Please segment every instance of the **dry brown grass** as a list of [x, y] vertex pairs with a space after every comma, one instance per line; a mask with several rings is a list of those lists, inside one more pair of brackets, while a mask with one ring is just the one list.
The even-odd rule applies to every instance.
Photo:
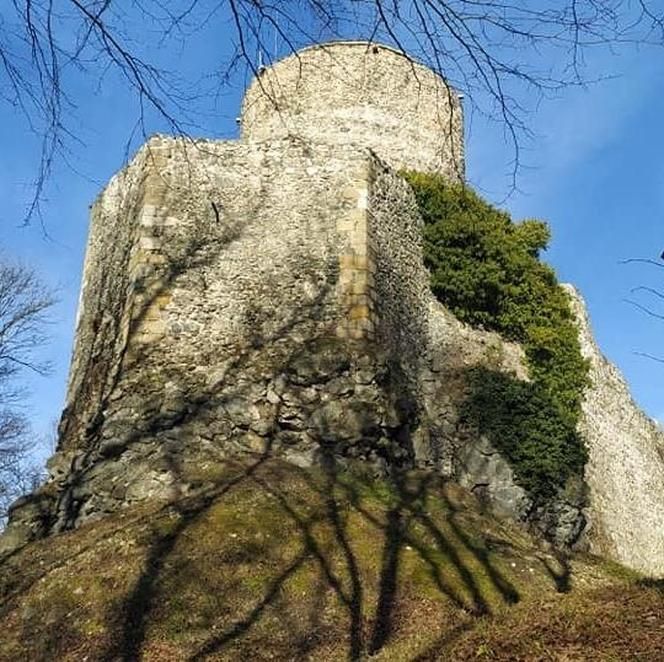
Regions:
[[273, 460], [228, 465], [215, 488], [176, 503], [133, 510], [32, 545], [6, 561], [0, 569], [0, 660], [285, 660], [290, 659], [335, 660], [372, 656], [378, 660], [481, 659], [504, 660], [664, 660], [664, 589], [655, 583], [645, 585], [632, 575], [590, 558], [580, 557], [569, 561], [546, 551], [521, 530], [482, 514], [473, 498], [459, 488], [415, 472], [392, 485], [345, 474], [300, 469]]

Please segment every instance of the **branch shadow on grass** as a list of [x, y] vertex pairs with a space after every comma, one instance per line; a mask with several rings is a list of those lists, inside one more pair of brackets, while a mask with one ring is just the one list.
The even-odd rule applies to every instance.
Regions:
[[[133, 587], [109, 622], [113, 642], [99, 660], [140, 660], [149, 641], [148, 626], [153, 626], [153, 614], [169, 599], [168, 582], [172, 580], [171, 562], [179, 556], [178, 545], [205, 526], [205, 517], [213, 509], [223, 508], [229, 498], [251, 492], [273, 503], [282, 518], [282, 535], [295, 537], [293, 550], [270, 566], [268, 575], [237, 610], [222, 609], [206, 636], [198, 636], [186, 660], [200, 660], [250, 654], [254, 632], [262, 644], [270, 646], [276, 659], [304, 659], [332, 636], [337, 644], [344, 641], [346, 659], [353, 660], [378, 653], [398, 634], [403, 599], [408, 593], [413, 561], [425, 568], [431, 585], [444, 601], [474, 618], [491, 613], [495, 593], [507, 605], [519, 599], [517, 590], [455, 520], [456, 506], [440, 494], [443, 486], [434, 476], [403, 471], [378, 485], [384, 491], [384, 503], [362, 493], [366, 485], [347, 472], [332, 455], [325, 457], [318, 472], [285, 466], [268, 451], [252, 460], [228, 460], [228, 478], [209, 490], [180, 500], [170, 507], [177, 521], [166, 530], [155, 534]], [[451, 623], [417, 659], [433, 659], [437, 650], [465, 631], [467, 624]], [[300, 606], [288, 586], [298, 577], [305, 577], [307, 591], [314, 594], [307, 619], [302, 620]], [[330, 633], [322, 622], [329, 593], [339, 608], [336, 618], [343, 625]], [[283, 479], [284, 471], [303, 484], [316, 505], [310, 509]], [[430, 513], [430, 499], [439, 499], [448, 509], [442, 519]], [[277, 618], [280, 631], [271, 642], [264, 620]], [[232, 575], [234, 566], [227, 564], [217, 572]], [[364, 526], [374, 533], [369, 544]], [[251, 562], [260, 563], [267, 559], [254, 558]]]
[[[288, 580], [304, 563], [311, 562], [318, 567], [326, 589], [333, 592], [345, 616], [346, 630], [342, 637], [346, 642], [346, 659], [356, 660], [379, 652], [391, 641], [399, 615], [400, 599], [408, 590], [408, 577], [401, 572], [404, 553], [413, 553], [427, 569], [433, 585], [445, 600], [476, 617], [491, 613], [490, 592], [498, 593], [505, 604], [512, 604], [520, 598], [517, 590], [494, 566], [491, 560], [464, 533], [458, 523], [446, 531], [426, 513], [425, 498], [436, 482], [431, 476], [393, 476], [390, 482], [391, 502], [381, 514], [364, 507], [362, 498], [334, 458], [330, 456], [324, 464], [324, 477], [320, 482], [303, 472], [303, 478], [324, 502], [324, 510], [310, 517], [304, 516], [290, 498], [288, 491], [257, 474], [251, 477], [252, 484], [275, 499], [298, 532], [301, 551], [266, 587], [247, 614], [228, 625], [221, 633], [211, 637], [191, 655], [190, 660], [201, 660], [234, 650], [232, 644], [252, 628], [260, 625], [259, 621], [269, 606], [277, 607], [281, 591]], [[365, 567], [367, 553], [361, 549], [363, 542], [357, 540], [356, 524], [349, 523], [356, 516], [377, 533], [374, 546], [381, 558], [376, 560], [377, 584], [369, 586], [372, 570]], [[292, 637], [286, 654], [291, 659], [303, 659], [311, 650]], [[326, 546], [314, 531], [324, 525], [331, 531], [331, 545]], [[475, 576], [478, 570], [493, 584], [489, 587], [482, 586]], [[455, 635], [447, 631], [438, 640], [439, 647]], [[280, 660], [278, 644], [272, 651]], [[464, 632], [464, 626], [456, 626], [453, 631]], [[421, 659], [429, 659], [431, 652]]]

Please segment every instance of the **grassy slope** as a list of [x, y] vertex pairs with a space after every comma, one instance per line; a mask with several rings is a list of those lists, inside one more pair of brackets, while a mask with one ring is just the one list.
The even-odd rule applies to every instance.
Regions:
[[664, 587], [655, 583], [648, 586], [630, 574], [590, 558], [557, 559], [516, 528], [481, 514], [473, 498], [458, 488], [415, 473], [394, 486], [349, 475], [299, 469], [277, 461], [226, 465], [208, 492], [165, 506], [131, 511], [33, 545], [7, 560], [0, 569], [0, 660], [244, 660], [291, 659], [340, 660], [374, 654], [376, 660], [481, 659], [504, 660], [587, 660], [664, 659]]

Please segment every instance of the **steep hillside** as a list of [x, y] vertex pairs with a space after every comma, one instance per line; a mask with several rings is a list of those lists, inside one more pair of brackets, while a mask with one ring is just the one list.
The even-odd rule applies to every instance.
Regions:
[[256, 455], [241, 462], [228, 462], [195, 494], [175, 495], [170, 505], [136, 507], [33, 544], [7, 559], [0, 569], [0, 660], [281, 660], [300, 659], [323, 660], [359, 659], [373, 654], [377, 660], [479, 659], [506, 660], [589, 660], [660, 659], [664, 644], [664, 586], [640, 582], [636, 576], [590, 557], [563, 558], [546, 549], [515, 526], [483, 515], [475, 497], [430, 475], [414, 472], [388, 482], [345, 471], [302, 469]]

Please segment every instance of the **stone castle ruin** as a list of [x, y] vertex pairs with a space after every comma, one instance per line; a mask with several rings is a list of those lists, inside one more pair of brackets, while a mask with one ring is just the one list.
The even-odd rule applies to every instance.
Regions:
[[[245, 94], [239, 141], [191, 141], [154, 136], [107, 186], [93, 206], [73, 357], [57, 452], [50, 461], [47, 484], [15, 504], [0, 549], [11, 550], [32, 539], [69, 529], [146, 499], [172, 499], [208, 486], [223, 459], [241, 454], [274, 455], [303, 466], [334, 460], [342, 465], [361, 462], [377, 473], [418, 466], [460, 482], [489, 502], [498, 514], [523, 519], [530, 507], [527, 495], [514, 481], [512, 469], [490, 444], [459, 423], [463, 371], [481, 363], [528, 378], [521, 347], [461, 323], [433, 298], [422, 256], [421, 221], [412, 191], [398, 171], [405, 169], [438, 173], [456, 182], [464, 179], [462, 108], [457, 94], [437, 74], [389, 47], [361, 42], [339, 42], [305, 49], [261, 72]], [[651, 574], [664, 574], [664, 440], [653, 424], [633, 404], [623, 380], [594, 345], [581, 300], [575, 295], [583, 348], [592, 365], [593, 384], [586, 396], [583, 424], [590, 455], [586, 476], [591, 501], [567, 494], [537, 517], [537, 526], [558, 543], [588, 542], [592, 550]]]

